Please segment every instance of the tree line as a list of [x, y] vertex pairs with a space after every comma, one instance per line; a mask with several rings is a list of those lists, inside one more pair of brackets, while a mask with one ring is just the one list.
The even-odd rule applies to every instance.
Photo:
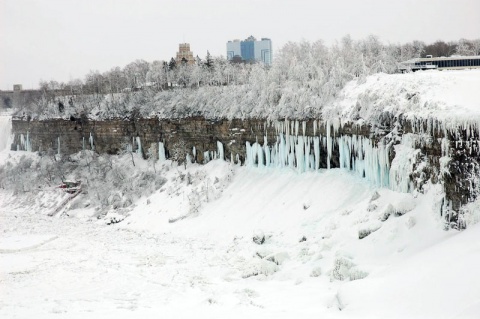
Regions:
[[[462, 40], [451, 42], [437, 41], [431, 44], [415, 41], [403, 44], [384, 44], [376, 35], [354, 41], [350, 36], [346, 36], [329, 47], [321, 41], [289, 42], [276, 54], [272, 65], [233, 63], [222, 57], [212, 57], [208, 52], [204, 59], [197, 57], [195, 63], [190, 65], [181, 61], [177, 63], [173, 58], [169, 62], [136, 60], [123, 68], [115, 67], [106, 72], [90, 71], [83, 80], [78, 79], [63, 83], [52, 81], [39, 83], [43, 98], [23, 107], [33, 116], [55, 117], [67, 112], [74, 115], [95, 113], [97, 117], [119, 117], [134, 113], [143, 116], [158, 115], [170, 117], [198, 115], [219, 116], [247, 116], [250, 111], [259, 116], [270, 111], [279, 116], [286, 116], [305, 108], [317, 109], [336, 96], [348, 81], [380, 72], [387, 73], [396, 73], [399, 62], [424, 56], [480, 55], [480, 40]], [[304, 116], [303, 112], [294, 116]]]

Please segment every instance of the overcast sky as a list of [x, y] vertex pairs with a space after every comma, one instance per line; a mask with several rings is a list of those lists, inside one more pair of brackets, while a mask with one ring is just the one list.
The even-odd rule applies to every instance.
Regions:
[[447, 41], [463, 38], [471, 39], [480, 38], [480, 0], [318, 0], [314, 1], [300, 0], [183, 0], [173, 1], [151, 0], [0, 0], [0, 90], [11, 90], [14, 83], [21, 83], [26, 88], [36, 88], [40, 80], [67, 81], [74, 78], [83, 78], [89, 70], [105, 71], [115, 66], [123, 67], [136, 59], [152, 60], [168, 60], [174, 56], [181, 41], [189, 43], [194, 54], [204, 58], [208, 49], [212, 55], [226, 55], [226, 41], [236, 39], [244, 39], [250, 35], [271, 38], [273, 45], [273, 54], [287, 42], [305, 40], [313, 41], [321, 39], [329, 44], [349, 33], [356, 40], [371, 34], [378, 35], [383, 42], [402, 43], [418, 39], [428, 43], [440, 39]]

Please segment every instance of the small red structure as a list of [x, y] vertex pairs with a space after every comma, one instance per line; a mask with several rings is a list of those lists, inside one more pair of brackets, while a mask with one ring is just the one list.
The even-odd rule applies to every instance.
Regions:
[[58, 186], [58, 188], [60, 188], [64, 190], [66, 192], [70, 194], [74, 194], [75, 193], [80, 192], [81, 188], [81, 181], [71, 181], [65, 180], [67, 181], [63, 181], [61, 185]]

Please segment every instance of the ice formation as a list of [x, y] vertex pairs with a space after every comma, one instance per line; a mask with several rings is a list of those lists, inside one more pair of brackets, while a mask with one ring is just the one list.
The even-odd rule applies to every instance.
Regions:
[[11, 132], [12, 124], [11, 117], [9, 116], [0, 116], [0, 151], [4, 150], [9, 148], [11, 137]]
[[[332, 152], [338, 148], [339, 156], [339, 168], [353, 171], [360, 176], [365, 178], [377, 186], [386, 187], [403, 192], [407, 192], [411, 190], [409, 175], [412, 169], [417, 152], [414, 148], [413, 138], [412, 134], [407, 134], [403, 137], [400, 145], [395, 146], [395, 150], [399, 154], [392, 163], [391, 168], [389, 156], [393, 142], [387, 143], [382, 139], [376, 145], [370, 138], [357, 135], [345, 135], [339, 136], [340, 121], [326, 121], [326, 137], [318, 133], [319, 122], [313, 120], [313, 131], [316, 136], [306, 136], [306, 122], [292, 121], [274, 123], [277, 134], [276, 142], [268, 146], [266, 135], [262, 146], [258, 141], [252, 144], [246, 141], [246, 154], [245, 165], [252, 167], [272, 167], [281, 168], [286, 167], [295, 168], [299, 173], [318, 170], [323, 159], [328, 169], [332, 168]], [[442, 147], [448, 152], [448, 144], [445, 140]], [[326, 154], [321, 153], [322, 148], [327, 150]]]
[[137, 150], [136, 149], [137, 154], [142, 154], [142, 147], [140, 139], [141, 138], [137, 136], [136, 138]]
[[219, 141], [217, 141], [217, 155], [220, 160], [224, 160], [225, 156], [224, 158], [224, 149], [223, 144]]
[[20, 142], [19, 146], [17, 143], [17, 151], [21, 151], [19, 150], [31, 152], [32, 148], [31, 149], [31, 144], [29, 132], [27, 131], [26, 137], [24, 134], [20, 134]]
[[207, 164], [210, 160], [210, 158], [209, 151], [205, 151], [204, 154], [204, 164]]
[[158, 150], [159, 154], [158, 153], [159, 161], [162, 162], [166, 160], [166, 154], [164, 144], [163, 142], [159, 142]]
[[93, 133], [90, 133], [89, 140], [90, 146], [92, 151], [93, 149], [94, 151], [94, 140], [92, 134]]

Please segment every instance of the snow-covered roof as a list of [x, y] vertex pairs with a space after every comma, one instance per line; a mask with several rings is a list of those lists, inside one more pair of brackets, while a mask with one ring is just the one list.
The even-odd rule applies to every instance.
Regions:
[[476, 59], [480, 59], [480, 56], [453, 56], [449, 57], [442, 57], [422, 58], [416, 58], [401, 62], [403, 64], [414, 64], [412, 63], [427, 61], [425, 62], [432, 61], [451, 60], [461, 60]]

